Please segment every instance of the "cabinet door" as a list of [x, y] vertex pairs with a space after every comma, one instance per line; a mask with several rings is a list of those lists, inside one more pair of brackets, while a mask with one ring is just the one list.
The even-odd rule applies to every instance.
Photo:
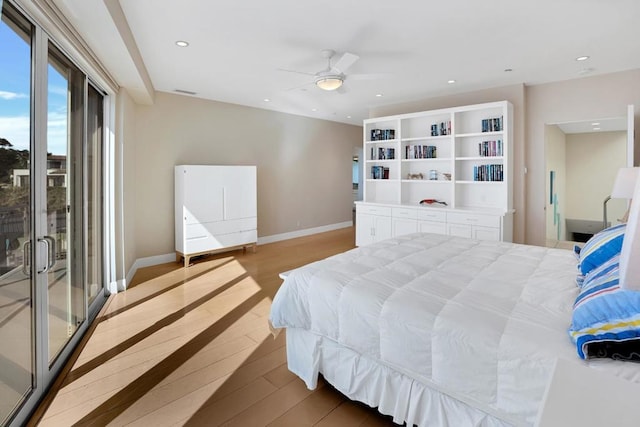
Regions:
[[500, 239], [500, 230], [496, 228], [486, 227], [473, 227], [473, 238], [478, 240], [499, 241]]
[[257, 199], [256, 176], [256, 166], [228, 166], [221, 169], [224, 176], [223, 205], [224, 219], [229, 220], [253, 217], [257, 216]]
[[393, 237], [409, 234], [417, 232], [417, 220], [413, 219], [397, 218], [393, 218], [392, 223], [393, 228], [392, 233]]
[[375, 227], [375, 220], [376, 216], [372, 215], [358, 213], [356, 217], [356, 246], [362, 246], [367, 245], [374, 242], [373, 231]]
[[184, 195], [183, 204], [183, 211], [186, 224], [192, 224], [219, 221], [224, 219], [223, 203], [224, 195], [224, 187], [220, 176], [212, 168], [198, 165], [187, 167], [184, 171], [184, 186], [182, 190]]
[[392, 226], [391, 217], [375, 216], [374, 241], [380, 241], [386, 239], [392, 238]]
[[442, 222], [424, 221], [418, 221], [418, 228], [419, 232], [427, 233], [442, 234], [447, 235], [447, 230], [446, 223]]
[[468, 238], [472, 238], [472, 226], [463, 224], [448, 224], [448, 234], [454, 236]]

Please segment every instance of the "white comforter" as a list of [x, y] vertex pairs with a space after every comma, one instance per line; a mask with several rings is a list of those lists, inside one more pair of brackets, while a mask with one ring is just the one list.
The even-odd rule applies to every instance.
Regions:
[[576, 260], [571, 251], [505, 243], [485, 242], [432, 234], [413, 234], [359, 248], [291, 271], [273, 301], [270, 320], [273, 326], [301, 328], [329, 338], [375, 361], [388, 366], [437, 390], [505, 420], [533, 423], [557, 357], [576, 359], [576, 351], [567, 333], [577, 289], [575, 284]]

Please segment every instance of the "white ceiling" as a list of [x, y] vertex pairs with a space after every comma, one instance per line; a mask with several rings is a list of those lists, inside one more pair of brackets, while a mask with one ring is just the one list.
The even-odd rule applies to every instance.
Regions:
[[[530, 85], [640, 68], [640, 0], [370, 0], [366, 1], [244, 0], [53, 0], [120, 84], [129, 89], [138, 102], [151, 102], [153, 90], [171, 92], [177, 89], [195, 92], [198, 97], [358, 125], [367, 117], [370, 108], [485, 88], [522, 83]], [[325, 92], [311, 84], [313, 77], [279, 70], [286, 69], [315, 73], [327, 65], [320, 52], [324, 49], [354, 53], [360, 59], [346, 71], [345, 93]], [[373, 79], [356, 79], [355, 74], [383, 74]], [[190, 47], [180, 48], [174, 43], [178, 40], [188, 40]], [[588, 54], [589, 60], [579, 62], [574, 59]]]

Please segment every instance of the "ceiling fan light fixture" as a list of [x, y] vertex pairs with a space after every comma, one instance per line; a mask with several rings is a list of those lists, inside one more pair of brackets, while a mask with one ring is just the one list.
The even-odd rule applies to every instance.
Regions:
[[320, 88], [324, 90], [329, 91], [335, 90], [341, 87], [343, 83], [343, 78], [340, 76], [334, 75], [336, 76], [322, 76], [316, 79], [315, 84]]

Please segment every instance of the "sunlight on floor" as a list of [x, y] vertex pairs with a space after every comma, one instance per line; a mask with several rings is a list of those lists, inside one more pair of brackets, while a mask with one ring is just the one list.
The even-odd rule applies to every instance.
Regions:
[[220, 390], [239, 367], [245, 363], [265, 340], [275, 341], [270, 337], [267, 319], [271, 300], [237, 260], [231, 256], [195, 264], [187, 269], [177, 269], [143, 282], [124, 293], [116, 295], [107, 310], [42, 421], [40, 425], [68, 425], [78, 422], [110, 422], [117, 425], [168, 424], [185, 422]]

